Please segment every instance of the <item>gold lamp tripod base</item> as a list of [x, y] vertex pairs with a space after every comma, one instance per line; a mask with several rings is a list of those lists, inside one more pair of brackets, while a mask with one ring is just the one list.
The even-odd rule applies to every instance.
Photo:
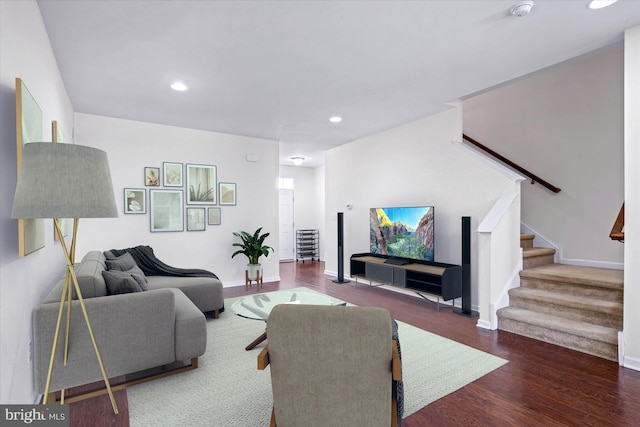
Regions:
[[[62, 324], [62, 317], [65, 304], [67, 305], [65, 342], [64, 353], [64, 364], [66, 367], [68, 353], [71, 306], [73, 291], [75, 290], [96, 355], [110, 400], [115, 414], [118, 414], [118, 410], [109, 381], [90, 322], [78, 283], [74, 268], [75, 250], [77, 231], [79, 219], [75, 217], [74, 222], [71, 246], [68, 252], [61, 229], [59, 219], [54, 219], [55, 230], [63, 249], [67, 265], [65, 280], [61, 297], [51, 355], [46, 382], [44, 394], [43, 404], [47, 404], [49, 393], [60, 329]], [[64, 404], [64, 390], [61, 390], [61, 404]]]

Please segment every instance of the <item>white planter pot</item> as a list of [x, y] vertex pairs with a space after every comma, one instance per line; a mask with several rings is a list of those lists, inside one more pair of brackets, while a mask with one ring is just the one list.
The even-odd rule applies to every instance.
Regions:
[[260, 277], [261, 265], [262, 264], [249, 264], [247, 265], [248, 279], [251, 280], [256, 280]]

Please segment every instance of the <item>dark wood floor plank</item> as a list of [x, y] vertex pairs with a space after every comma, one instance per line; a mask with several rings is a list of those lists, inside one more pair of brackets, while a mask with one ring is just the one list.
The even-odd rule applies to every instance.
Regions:
[[[640, 372], [619, 367], [616, 363], [503, 331], [490, 331], [476, 327], [477, 319], [458, 315], [449, 308], [442, 307], [437, 311], [435, 305], [417, 297], [353, 282], [337, 284], [324, 274], [324, 263], [318, 262], [281, 263], [280, 282], [265, 283], [260, 292], [304, 286], [361, 306], [377, 306], [387, 308], [394, 318], [464, 344], [509, 360], [507, 364], [472, 383], [436, 401], [404, 420], [403, 427], [449, 426], [635, 426], [640, 424]], [[118, 392], [117, 397], [120, 415], [114, 416], [107, 396], [71, 404], [71, 426], [128, 426], [128, 408], [124, 392]], [[247, 291], [243, 286], [224, 289], [225, 299], [259, 292], [254, 287]]]

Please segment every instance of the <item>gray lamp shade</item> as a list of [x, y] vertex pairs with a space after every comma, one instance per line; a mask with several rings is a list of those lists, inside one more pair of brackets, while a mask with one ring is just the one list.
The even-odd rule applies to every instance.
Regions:
[[118, 217], [107, 156], [105, 152], [95, 148], [72, 144], [35, 142], [25, 144], [16, 189], [11, 217], [28, 219], [33, 218], [95, 218]]

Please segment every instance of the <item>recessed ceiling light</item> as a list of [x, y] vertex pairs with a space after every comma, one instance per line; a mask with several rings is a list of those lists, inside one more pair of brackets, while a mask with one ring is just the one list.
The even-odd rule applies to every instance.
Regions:
[[343, 119], [339, 116], [334, 116], [329, 119], [329, 121], [332, 123], [340, 123], [342, 120]]
[[295, 165], [300, 165], [304, 162], [305, 158], [300, 156], [294, 156], [296, 157], [291, 157], [291, 159]]
[[601, 9], [609, 6], [617, 2], [617, 0], [592, 0], [588, 5], [589, 10], [590, 9]]
[[172, 83], [170, 87], [174, 90], [179, 91], [187, 91], [188, 89], [188, 88], [183, 82], [177, 81], [173, 83]]

